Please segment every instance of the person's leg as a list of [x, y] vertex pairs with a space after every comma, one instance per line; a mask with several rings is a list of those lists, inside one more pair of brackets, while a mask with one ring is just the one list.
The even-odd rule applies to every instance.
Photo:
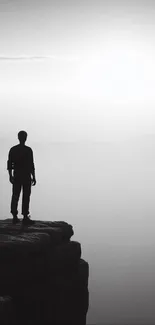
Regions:
[[23, 189], [22, 206], [23, 223], [25, 225], [33, 225], [35, 222], [36, 221], [30, 220], [29, 215], [29, 206], [30, 202], [31, 188], [31, 179], [30, 181], [24, 182], [23, 185]]
[[12, 192], [11, 207], [11, 213], [13, 216], [13, 218], [18, 220], [17, 218], [18, 212], [18, 208], [17, 210], [19, 198], [21, 190], [21, 184], [18, 182], [14, 182], [12, 188]]
[[31, 188], [31, 183], [29, 180], [28, 182], [24, 182], [22, 185], [23, 190], [22, 203], [22, 215], [24, 216], [28, 216], [29, 214], [29, 206], [30, 202]]

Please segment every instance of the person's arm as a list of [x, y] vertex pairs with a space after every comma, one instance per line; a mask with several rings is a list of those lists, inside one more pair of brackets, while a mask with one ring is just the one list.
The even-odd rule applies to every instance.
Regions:
[[35, 176], [35, 169], [33, 169], [31, 173], [33, 179], [37, 178]]
[[32, 185], [36, 185], [36, 182], [35, 169], [33, 156], [33, 152], [31, 148], [31, 169], [32, 181]]
[[12, 153], [11, 148], [8, 155], [7, 165], [7, 169], [9, 174], [9, 179], [12, 184], [13, 184], [13, 179], [14, 179], [12, 174], [13, 166]]

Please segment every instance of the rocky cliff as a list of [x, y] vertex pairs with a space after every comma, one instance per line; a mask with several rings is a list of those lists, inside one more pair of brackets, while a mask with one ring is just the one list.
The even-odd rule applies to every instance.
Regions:
[[35, 225], [28, 227], [22, 226], [22, 222], [16, 225], [12, 225], [12, 219], [0, 220], [0, 325], [37, 324], [66, 325], [85, 325], [89, 299], [88, 284], [89, 268], [88, 263], [81, 258], [81, 246], [79, 242], [70, 240], [74, 233], [72, 226], [65, 222], [61, 221], [57, 222], [41, 221], [36, 221]]

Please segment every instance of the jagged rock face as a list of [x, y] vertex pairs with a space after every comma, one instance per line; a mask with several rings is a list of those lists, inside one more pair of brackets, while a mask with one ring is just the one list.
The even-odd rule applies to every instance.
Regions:
[[4, 259], [11, 259], [9, 260], [16, 259], [22, 259], [26, 257], [27, 255], [39, 253], [41, 251], [46, 251], [48, 248], [50, 244], [50, 238], [48, 234], [44, 233], [23, 233], [14, 235], [6, 234], [1, 234], [0, 232], [0, 262]]
[[16, 320], [15, 319], [15, 311], [14, 313], [12, 298], [10, 296], [6, 296], [2, 297], [0, 295], [0, 324], [3, 325], [14, 325]]
[[0, 234], [17, 234], [25, 232], [27, 233], [32, 232], [37, 233], [41, 232], [42, 233], [46, 233], [50, 235], [51, 243], [55, 244], [59, 244], [63, 241], [68, 241], [72, 237], [74, 233], [73, 231], [73, 227], [69, 224], [65, 222], [61, 221], [56, 221], [52, 222], [48, 221], [35, 221], [35, 225], [28, 227], [22, 225], [22, 222], [15, 225], [12, 224], [12, 219], [6, 219], [4, 220], [0, 220]]
[[[30, 227], [26, 227], [19, 224], [13, 226], [11, 218], [4, 220], [0, 220], [0, 296], [5, 295], [11, 295], [13, 300], [14, 311], [16, 315], [16, 322], [20, 324], [35, 324], [48, 322], [52, 325], [57, 324], [69, 324], [86, 325], [86, 315], [88, 308], [89, 293], [88, 292], [88, 284], [89, 268], [88, 263], [81, 259], [81, 246], [79, 242], [69, 240], [73, 234], [72, 226], [64, 222], [48, 222], [36, 221], [36, 224]], [[25, 307], [28, 306], [28, 310], [25, 315]], [[2, 307], [0, 310], [0, 318], [2, 311]]]

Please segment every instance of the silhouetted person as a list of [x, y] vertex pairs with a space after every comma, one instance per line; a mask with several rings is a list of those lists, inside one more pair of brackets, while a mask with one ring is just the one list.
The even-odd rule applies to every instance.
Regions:
[[[29, 212], [29, 207], [31, 191], [31, 185], [36, 185], [35, 170], [33, 158], [33, 152], [31, 148], [25, 145], [27, 137], [27, 133], [24, 131], [20, 131], [18, 134], [19, 144], [12, 147], [9, 152], [8, 156], [7, 167], [9, 174], [10, 181], [13, 185], [12, 189], [11, 212], [13, 216], [13, 223], [15, 224], [21, 220], [17, 218], [18, 210], [17, 210], [19, 198], [22, 189], [23, 190], [22, 203], [22, 212], [23, 218], [22, 222], [26, 225], [30, 225], [36, 223], [30, 219]], [[13, 174], [11, 173], [13, 169]]]

